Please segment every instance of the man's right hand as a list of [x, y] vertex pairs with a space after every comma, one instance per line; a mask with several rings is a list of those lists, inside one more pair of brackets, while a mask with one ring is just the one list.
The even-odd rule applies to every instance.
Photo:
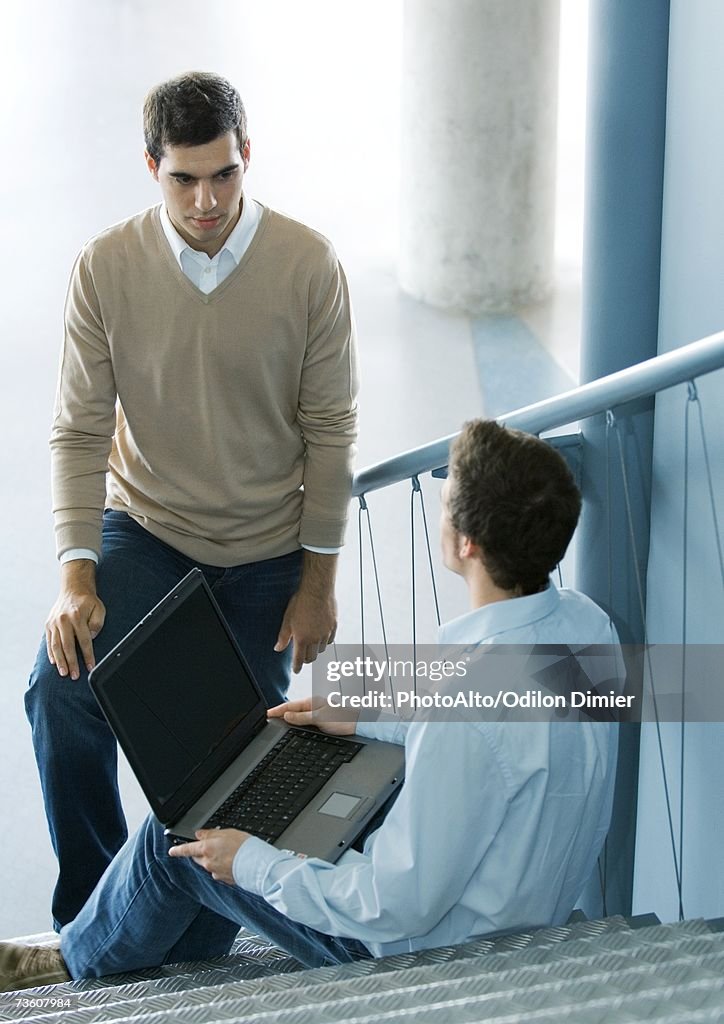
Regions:
[[101, 630], [105, 620], [106, 611], [96, 592], [95, 573], [96, 567], [94, 561], [87, 559], [78, 559], [64, 563], [61, 567], [61, 590], [57, 600], [50, 612], [45, 628], [48, 658], [62, 677], [69, 675], [74, 681], [80, 677], [76, 644], [78, 645], [88, 671], [94, 667], [95, 661], [92, 642]]
[[[336, 735], [353, 735], [359, 718], [359, 711], [335, 709], [330, 708], [329, 704], [321, 697], [308, 697], [284, 703], [268, 710], [267, 714], [269, 718], [282, 717], [289, 725], [298, 726], [314, 726], [326, 733]], [[345, 720], [340, 721], [340, 714]]]

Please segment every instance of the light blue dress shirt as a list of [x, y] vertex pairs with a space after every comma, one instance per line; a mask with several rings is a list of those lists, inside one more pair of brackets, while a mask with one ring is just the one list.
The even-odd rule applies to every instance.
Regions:
[[[617, 742], [616, 725], [596, 722], [385, 722], [359, 723], [359, 734], [405, 744], [406, 780], [383, 825], [366, 839], [363, 854], [349, 849], [335, 866], [317, 859], [302, 859], [253, 837], [240, 846], [232, 869], [238, 886], [260, 895], [286, 916], [328, 934], [357, 938], [376, 956], [464, 942], [470, 937], [512, 928], [561, 923], [567, 919], [591, 873], [608, 828], [613, 795]], [[616, 644], [618, 639], [607, 615], [583, 594], [550, 586], [540, 594], [487, 605], [442, 626], [441, 644]]]

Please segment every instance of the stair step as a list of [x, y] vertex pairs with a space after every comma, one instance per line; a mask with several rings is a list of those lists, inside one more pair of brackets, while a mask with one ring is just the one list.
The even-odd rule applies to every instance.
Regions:
[[653, 991], [688, 985], [692, 991], [701, 992], [713, 983], [719, 991], [724, 970], [724, 941], [716, 941], [714, 950], [705, 955], [677, 955], [672, 949], [664, 973], [661, 958], [654, 964], [632, 961], [630, 954], [605, 954], [601, 958], [593, 948], [586, 958], [513, 967], [496, 971], [479, 971], [483, 964], [477, 959], [411, 968], [376, 978], [371, 996], [369, 978], [344, 979], [307, 986], [303, 991], [293, 988], [275, 992], [241, 993], [236, 985], [226, 985], [211, 993], [207, 990], [194, 992], [180, 1004], [176, 997], [158, 996], [135, 1007], [127, 1003], [75, 1012], [72, 1019], [76, 1022], [151, 1020], [176, 1019], [183, 1010], [183, 1019], [195, 1020], [195, 1007], [211, 1009], [218, 1020], [244, 1019], [270, 1013], [277, 1019], [284, 1020], [284, 1015], [298, 1011], [301, 1003], [311, 1012], [317, 1007], [321, 1013], [344, 1003], [346, 1014], [388, 994], [397, 1006], [410, 1009], [436, 1003], [474, 999], [477, 1003], [491, 1007], [498, 1001], [550, 1002], [553, 995], [558, 1002], [578, 998], [583, 985], [589, 1000], [611, 992], [611, 980], [615, 978], [615, 991], [640, 998], [642, 988]]
[[296, 971], [253, 978], [235, 978], [233, 972], [251, 967], [277, 970], [288, 958], [281, 954], [273, 964], [263, 964], [258, 945], [243, 964], [234, 963], [234, 954], [206, 971], [195, 965], [178, 973], [115, 986], [87, 987], [94, 983], [80, 982], [26, 991], [23, 995], [72, 999], [73, 1009], [12, 1012], [3, 1003], [0, 1019], [85, 1024], [106, 1021], [143, 1022], [147, 1024], [272, 1020], [285, 1024], [336, 1024], [343, 1021], [387, 1021], [415, 1012], [415, 1024], [485, 1021], [549, 1020], [602, 1021], [644, 1019], [629, 1012], [663, 1014], [693, 1023], [724, 1006], [724, 933], [711, 931], [705, 921], [695, 921], [631, 929], [623, 918], [599, 922], [584, 922], [450, 947], [326, 968]]
[[[495, 954], [504, 957], [526, 950], [546, 949], [563, 941], [585, 940], [597, 937], [605, 931], [629, 930], [623, 917], [612, 917], [602, 921], [581, 921], [571, 925], [547, 928], [490, 939], [482, 938], [463, 945], [439, 948], [305, 971], [301, 964], [264, 940], [243, 933], [236, 941], [229, 956], [200, 963], [170, 965], [112, 977], [74, 982], [64, 986], [47, 986], [33, 991], [45, 996], [69, 997], [79, 1013], [81, 1008], [103, 1007], [106, 1014], [113, 1005], [123, 1005], [129, 1012], [133, 1003], [182, 992], [195, 992], [193, 1000], [203, 1002], [212, 999], [214, 986], [235, 984], [239, 996], [291, 988], [298, 990], [304, 986], [342, 979], [389, 973], [413, 967], [440, 964]], [[3, 1007], [0, 1019], [27, 1018], [27, 1011]], [[28, 936], [21, 940], [41, 944], [57, 944], [57, 936]]]

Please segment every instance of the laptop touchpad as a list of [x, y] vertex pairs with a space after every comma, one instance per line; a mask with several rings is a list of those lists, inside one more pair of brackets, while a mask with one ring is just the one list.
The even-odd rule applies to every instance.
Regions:
[[341, 818], [349, 818], [357, 808], [364, 798], [353, 796], [339, 792], [333, 792], [317, 812]]

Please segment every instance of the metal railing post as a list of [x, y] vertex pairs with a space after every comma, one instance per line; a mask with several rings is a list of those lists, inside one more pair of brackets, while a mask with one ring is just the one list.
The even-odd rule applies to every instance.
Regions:
[[[591, 0], [590, 11], [587, 140], [581, 363], [581, 379], [586, 382], [657, 355], [669, 29], [669, 0]], [[644, 642], [645, 626], [637, 592], [636, 571], [645, 584], [648, 559], [653, 447], [653, 400], [641, 399], [617, 417], [625, 468], [631, 482], [630, 496], [639, 565], [633, 566], [618, 454], [614, 466], [607, 466], [607, 431], [603, 416], [584, 422], [584, 509], [579, 529], [576, 585], [608, 610], [627, 644]], [[592, 916], [599, 916], [605, 904], [608, 913], [631, 914], [638, 781], [639, 727], [627, 726], [620, 730], [618, 779], [609, 843], [616, 856], [608, 859], [604, 899], [596, 878], [589, 887], [583, 907]], [[608, 477], [608, 495], [601, 494], [601, 483]]]

